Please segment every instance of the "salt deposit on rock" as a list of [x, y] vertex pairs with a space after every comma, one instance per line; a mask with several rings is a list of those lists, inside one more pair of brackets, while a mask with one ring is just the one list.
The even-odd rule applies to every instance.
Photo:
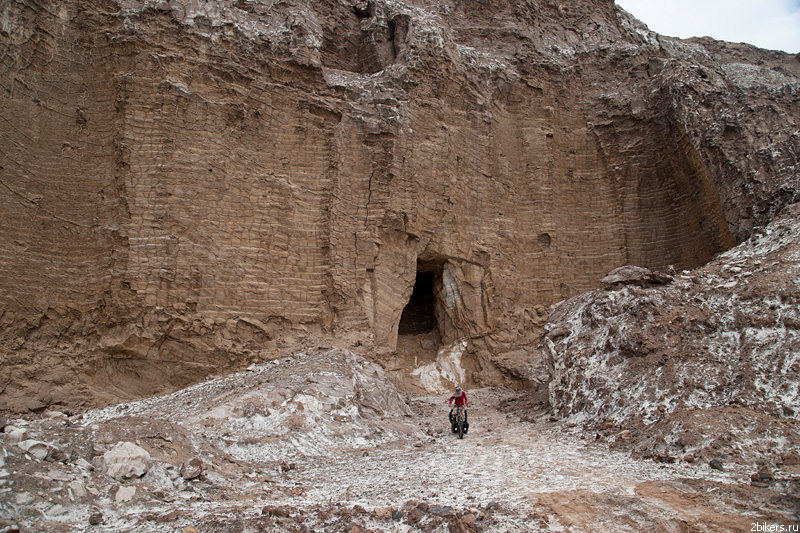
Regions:
[[647, 289], [628, 286], [613, 292], [595, 290], [555, 305], [541, 342], [542, 351], [551, 368], [550, 400], [555, 412], [575, 422], [596, 424], [610, 419], [618, 426], [654, 424], [645, 439], [660, 436], [668, 440], [661, 446], [690, 447], [692, 452], [713, 453], [712, 447], [740, 445], [752, 451], [759, 441], [779, 454], [800, 445], [796, 422], [800, 416], [800, 333], [800, 292], [796, 281], [800, 276], [800, 203], [784, 209], [783, 215], [750, 239], [689, 275], [679, 276], [671, 285]]
[[31, 493], [25, 492], [20, 492], [15, 497], [15, 501], [17, 505], [29, 505], [35, 502], [36, 498]]
[[[155, 417], [167, 407], [179, 413], [171, 419], [193, 427], [201, 426], [208, 437], [216, 437], [221, 447], [235, 457], [244, 460], [278, 460], [294, 453], [335, 456], [343, 449], [372, 445], [398, 433], [416, 434], [416, 429], [402, 422], [409, 411], [403, 399], [382, 368], [349, 351], [331, 350], [324, 352], [301, 353], [250, 368], [246, 371], [222, 378], [211, 379], [177, 393], [128, 405], [124, 411], [128, 415]], [[86, 420], [99, 420], [120, 414], [119, 407], [111, 407], [86, 416]], [[289, 438], [295, 445], [287, 452], [280, 438]], [[201, 390], [204, 399], [200, 402], [193, 400]], [[257, 440], [249, 437], [258, 434]]]

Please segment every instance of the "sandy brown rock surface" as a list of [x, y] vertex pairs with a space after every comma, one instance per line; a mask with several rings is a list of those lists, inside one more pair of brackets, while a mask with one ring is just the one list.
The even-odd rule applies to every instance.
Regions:
[[467, 384], [518, 384], [529, 378], [519, 364], [533, 354], [550, 304], [599, 286], [599, 280], [614, 267], [629, 264], [656, 269], [698, 267], [763, 226], [797, 195], [798, 69], [795, 56], [706, 40], [682, 41], [655, 35], [607, 0], [473, 2], [373, 0], [369, 2], [98, 0], [5, 2], [0, 8], [2, 63], [0, 102], [0, 350], [1, 408], [19, 412], [51, 405], [96, 405], [175, 390], [221, 369], [232, 371], [275, 357], [286, 349], [315, 348], [331, 340], [382, 361], [404, 345], [405, 311], [417, 285], [433, 303], [422, 310], [434, 324], [430, 341], [399, 356], [434, 361], [439, 350], [466, 340]]

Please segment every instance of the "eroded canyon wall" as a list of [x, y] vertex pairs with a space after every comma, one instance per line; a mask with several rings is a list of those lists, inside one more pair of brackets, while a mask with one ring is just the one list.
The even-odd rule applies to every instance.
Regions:
[[112, 0], [80, 2], [25, 1], [0, 3], [2, 62], [0, 102], [0, 320], [2, 408], [20, 410], [50, 404], [100, 403], [161, 392], [298, 347], [345, 341], [382, 361], [394, 357], [399, 323], [420, 269], [433, 272], [438, 346], [468, 340], [469, 383], [501, 382], [510, 362], [504, 354], [533, 352], [550, 303], [596, 287], [605, 272], [628, 262], [656, 268], [699, 266], [764, 224], [797, 194], [798, 61], [792, 56], [710, 41], [682, 41], [655, 36], [609, 1], [285, 1]]

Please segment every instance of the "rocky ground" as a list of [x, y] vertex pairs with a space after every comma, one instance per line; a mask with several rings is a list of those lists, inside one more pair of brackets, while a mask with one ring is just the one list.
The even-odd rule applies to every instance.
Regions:
[[558, 415], [593, 429], [629, 430], [619, 444], [646, 458], [691, 455], [709, 460], [722, 455], [746, 464], [770, 456], [773, 464], [795, 456], [800, 445], [798, 375], [800, 368], [800, 304], [797, 277], [800, 267], [800, 204], [795, 203], [748, 241], [724, 253], [700, 269], [675, 273], [674, 278], [644, 281], [639, 274], [627, 273], [631, 283], [620, 283], [610, 275], [606, 280], [614, 285], [573, 298], [555, 306], [541, 344], [553, 374], [549, 401]]
[[796, 496], [800, 467], [789, 455], [781, 464], [769, 463], [769, 478], [750, 481], [760, 464], [719, 460], [715, 463], [682, 457], [671, 463], [632, 458], [627, 450], [614, 449], [610, 431], [593, 432], [554, 418], [523, 393], [494, 388], [471, 390], [471, 429], [463, 441], [448, 432], [446, 418], [446, 394], [403, 398], [380, 367], [344, 350], [319, 350], [252, 367], [248, 371], [211, 379], [173, 394], [67, 416], [57, 412], [6, 421], [0, 457], [0, 531], [104, 531], [203, 532], [307, 531], [390, 532], [423, 531], [749, 531], [755, 523], [795, 525], [800, 501]]

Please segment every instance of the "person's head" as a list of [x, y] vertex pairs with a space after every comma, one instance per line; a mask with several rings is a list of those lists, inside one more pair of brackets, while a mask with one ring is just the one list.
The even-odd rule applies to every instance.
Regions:
[[462, 390], [460, 386], [456, 386], [454, 394], [455, 397], [461, 396], [462, 392]]

